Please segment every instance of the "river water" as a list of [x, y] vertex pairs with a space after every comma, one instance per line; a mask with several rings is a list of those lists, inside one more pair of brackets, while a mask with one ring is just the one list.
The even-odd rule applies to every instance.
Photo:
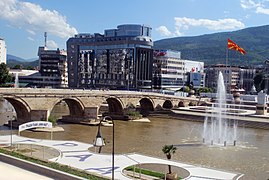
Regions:
[[[172, 144], [177, 146], [177, 152], [172, 156], [172, 160], [175, 160], [196, 165], [245, 174], [242, 179], [258, 179], [265, 180], [269, 178], [269, 131], [261, 129], [238, 127], [238, 142], [236, 147], [232, 146], [223, 147], [221, 146], [213, 146], [199, 145], [202, 141], [203, 124], [199, 122], [194, 122], [176, 119], [169, 117], [157, 117], [151, 116], [150, 118], [151, 123], [141, 122], [121, 121], [115, 120], [115, 153], [133, 153], [133, 152], [166, 159], [166, 157], [162, 152], [162, 147], [167, 144]], [[88, 143], [92, 143], [97, 133], [97, 126], [93, 126], [74, 124], [58, 124], [66, 131], [53, 133], [53, 139], [58, 140], [73, 140]], [[112, 127], [101, 126], [102, 136], [106, 139], [107, 145], [102, 148], [102, 153], [111, 153], [112, 139]], [[50, 133], [27, 131], [23, 131], [20, 135], [33, 138], [50, 139]], [[2, 127], [0, 134], [9, 134], [9, 131]]]

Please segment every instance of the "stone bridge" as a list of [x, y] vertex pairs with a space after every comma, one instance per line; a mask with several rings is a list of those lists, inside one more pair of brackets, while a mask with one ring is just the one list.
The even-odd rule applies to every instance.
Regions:
[[198, 98], [194, 98], [174, 96], [150, 92], [120, 91], [83, 90], [59, 89], [42, 89], [20, 88], [0, 88], [0, 99], [5, 99], [14, 107], [17, 116], [15, 124], [18, 125], [26, 122], [38, 120], [48, 120], [48, 118], [55, 105], [63, 101], [68, 105], [69, 111], [69, 118], [73, 123], [85, 119], [96, 119], [99, 113], [100, 109], [104, 104], [108, 107], [109, 115], [124, 115], [125, 110], [131, 107], [139, 109], [142, 114], [146, 114], [157, 109], [170, 109], [181, 106], [196, 105], [201, 100]]

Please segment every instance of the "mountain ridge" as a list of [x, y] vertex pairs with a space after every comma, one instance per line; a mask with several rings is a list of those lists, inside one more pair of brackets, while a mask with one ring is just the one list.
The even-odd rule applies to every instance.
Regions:
[[20, 65], [23, 69], [31, 67], [34, 68], [38, 66], [39, 64], [39, 60], [36, 59], [38, 58], [32, 58], [27, 60], [10, 54], [7, 54], [7, 63], [8, 67], [13, 68], [17, 65]]
[[22, 62], [30, 62], [35, 61], [39, 58], [35, 58], [25, 59], [11, 54], [7, 54], [7, 61], [10, 60], [14, 60]]
[[225, 64], [226, 60], [227, 44], [228, 37], [232, 40], [246, 51], [248, 53], [245, 55], [241, 55], [238, 51], [232, 50], [228, 50], [228, 65], [254, 65], [263, 64], [265, 60], [269, 58], [269, 25], [265, 25], [263, 26], [251, 27], [235, 31], [225, 32], [219, 32], [210, 34], [206, 34], [197, 36], [190, 36], [170, 38], [159, 40], [154, 42], [154, 49], [169, 49], [174, 50], [181, 51], [182, 59], [187, 59], [200, 61], [204, 61], [206, 65], [215, 64], [220, 63]]

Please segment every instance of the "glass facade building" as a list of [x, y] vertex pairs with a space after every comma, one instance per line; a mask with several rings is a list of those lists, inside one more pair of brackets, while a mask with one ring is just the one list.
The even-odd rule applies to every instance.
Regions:
[[137, 90], [142, 89], [150, 89], [152, 86], [152, 70], [153, 48], [152, 50], [153, 43], [151, 37], [151, 27], [143, 25], [120, 25], [115, 29], [109, 29], [104, 31], [104, 34], [79, 34], [71, 38], [67, 42], [67, 47], [69, 87], [72, 88], [99, 88], [122, 89], [133, 89]]

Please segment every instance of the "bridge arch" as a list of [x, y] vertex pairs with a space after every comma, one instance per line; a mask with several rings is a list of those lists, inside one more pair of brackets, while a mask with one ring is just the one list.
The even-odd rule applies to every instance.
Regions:
[[108, 106], [109, 110], [109, 114], [116, 115], [123, 115], [123, 106], [124, 108], [122, 101], [120, 99], [113, 97], [108, 98], [106, 99]]
[[163, 104], [163, 108], [168, 109], [172, 109], [173, 107], [172, 101], [170, 100], [165, 100], [165, 102]]
[[140, 112], [143, 116], [147, 116], [149, 113], [149, 111], [154, 111], [154, 105], [153, 101], [149, 98], [143, 98], [139, 101], [140, 105]]
[[79, 99], [75, 98], [65, 98], [61, 99], [58, 99], [53, 105], [50, 110], [51, 113], [52, 111], [55, 106], [63, 101], [66, 103], [69, 109], [69, 112], [70, 116], [83, 117], [84, 113], [84, 106], [83, 104]]
[[178, 103], [178, 107], [185, 107], [186, 106], [184, 102], [185, 101], [181, 101]]
[[30, 114], [31, 110], [29, 106], [26, 102], [21, 99], [5, 97], [3, 98], [8, 101], [13, 107], [15, 110], [17, 116], [17, 120], [18, 124], [22, 124], [21, 123], [29, 121], [31, 119], [31, 115]]

